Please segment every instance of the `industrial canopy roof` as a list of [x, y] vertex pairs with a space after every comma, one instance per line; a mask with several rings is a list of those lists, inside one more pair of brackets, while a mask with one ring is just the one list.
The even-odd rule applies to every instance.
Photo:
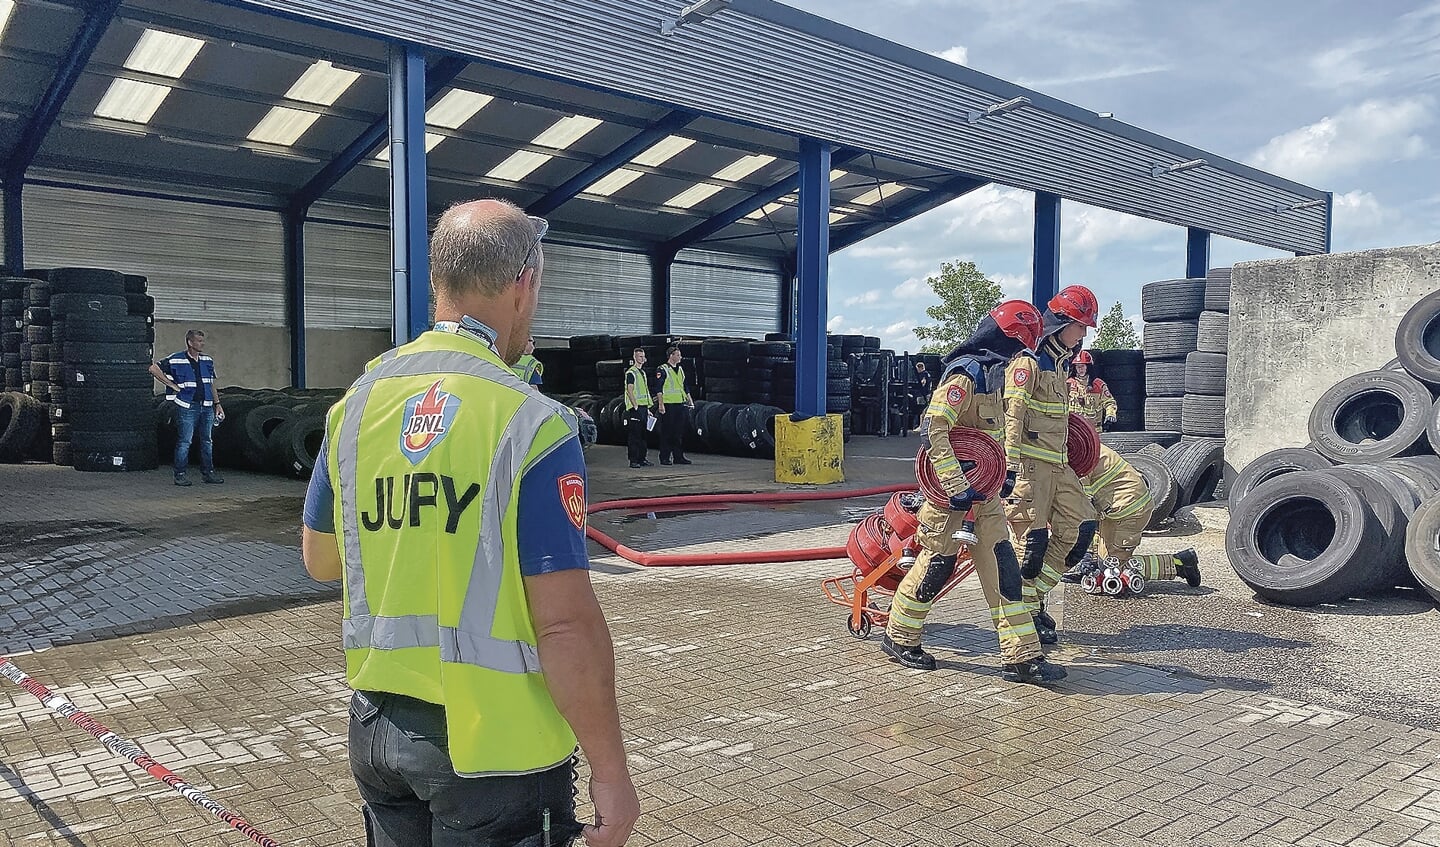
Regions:
[[[795, 250], [798, 138], [833, 143], [831, 247], [837, 250], [989, 182], [1050, 193], [1089, 204], [1299, 253], [1327, 250], [1329, 195], [768, 0], [708, 0], [670, 36], [660, 30], [683, 11], [680, 0], [133, 0], [0, 1], [0, 153], [11, 159], [38, 143], [28, 181], [120, 182], [183, 195], [237, 196], [280, 209], [326, 188], [325, 201], [384, 209], [390, 189], [381, 133], [387, 115], [386, 43], [402, 40], [433, 51], [427, 137], [432, 206], [491, 192], [549, 216], [559, 231], [651, 249], [691, 246], [779, 257]], [[358, 143], [365, 148], [361, 162], [329, 186], [333, 164]], [[76, 80], [47, 123], [44, 102], [68, 75]], [[100, 37], [88, 59], [78, 50], [88, 29]]]

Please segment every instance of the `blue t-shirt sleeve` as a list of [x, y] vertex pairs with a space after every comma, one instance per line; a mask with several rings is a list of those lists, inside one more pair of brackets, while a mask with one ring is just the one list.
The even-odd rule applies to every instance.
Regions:
[[586, 474], [582, 449], [577, 437], [569, 437], [553, 451], [530, 467], [521, 479], [517, 507], [517, 535], [520, 570], [524, 577], [570, 569], [588, 569], [589, 564], [584, 529]]
[[304, 525], [313, 531], [334, 534], [334, 493], [329, 479], [327, 466], [328, 438], [323, 444], [316, 460], [305, 498], [303, 517]]

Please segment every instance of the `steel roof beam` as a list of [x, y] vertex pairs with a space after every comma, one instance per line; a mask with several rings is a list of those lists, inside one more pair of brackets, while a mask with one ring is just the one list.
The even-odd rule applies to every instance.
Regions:
[[[702, 223], [667, 241], [663, 246], [665, 250], [677, 253], [719, 232], [765, 206], [799, 190], [801, 178], [799, 169], [795, 173], [718, 213]], [[864, 155], [862, 151], [847, 149], [835, 151], [830, 157], [830, 167], [835, 168]]]
[[[291, 196], [289, 205], [292, 210], [304, 210], [322, 197], [370, 154], [389, 133], [389, 115], [377, 119], [357, 138]], [[470, 63], [466, 60], [455, 57], [446, 57], [435, 63], [425, 74], [425, 96], [427, 103], [448, 86]]]
[[888, 213], [883, 220], [848, 227], [844, 233], [835, 235], [830, 240], [830, 252], [837, 252], [911, 218], [924, 213], [990, 183], [968, 175], [960, 175], [952, 178], [934, 189], [903, 202], [898, 202], [888, 207]]
[[33, 161], [45, 138], [115, 15], [121, 0], [97, 0], [88, 10], [83, 21], [69, 45], [50, 85], [36, 106], [7, 159], [4, 170], [4, 178], [7, 183], [23, 180], [25, 172]]
[[550, 191], [527, 209], [528, 214], [540, 216], [549, 214], [593, 185], [599, 180], [623, 166], [637, 155], [668, 136], [678, 131], [695, 119], [694, 113], [676, 110], [669, 113], [645, 128], [607, 155], [594, 162], [575, 176]]

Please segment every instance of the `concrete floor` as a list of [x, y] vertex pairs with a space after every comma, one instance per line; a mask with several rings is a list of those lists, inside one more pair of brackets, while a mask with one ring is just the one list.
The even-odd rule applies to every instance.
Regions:
[[[926, 636], [942, 667], [928, 675], [885, 663], [876, 644], [846, 634], [841, 609], [824, 601], [818, 582], [849, 569], [842, 561], [673, 569], [642, 569], [592, 546], [596, 585], [616, 637], [622, 711], [645, 816], [632, 845], [1119, 845], [1440, 844], [1440, 740], [1425, 709], [1435, 662], [1422, 648], [1436, 624], [1434, 606], [1400, 596], [1311, 610], [1285, 610], [1255, 602], [1221, 560], [1223, 510], [1207, 509], [1198, 522], [1146, 540], [1145, 550], [1202, 549], [1208, 588], [1166, 584], [1132, 601], [1089, 598], [1073, 588], [1057, 602], [1063, 641], [1052, 655], [1070, 674], [1052, 689], [1006, 684], [998, 676], [993, 632], [973, 581], [937, 606]], [[362, 844], [357, 802], [345, 762], [345, 704], [336, 589], [305, 578], [296, 549], [301, 483], [235, 473], [225, 487], [173, 488], [165, 472], [94, 476], [46, 466], [0, 467], [0, 652], [287, 845]], [[0, 680], [0, 845], [225, 845], [244, 841]], [[857, 509], [875, 500], [656, 515], [606, 513], [595, 520], [623, 542], [644, 550], [764, 549], [842, 544]], [[764, 462], [701, 456], [692, 467], [629, 470], [620, 447], [591, 449], [591, 498], [775, 488]], [[849, 447], [847, 486], [905, 481], [915, 440], [856, 439]]]

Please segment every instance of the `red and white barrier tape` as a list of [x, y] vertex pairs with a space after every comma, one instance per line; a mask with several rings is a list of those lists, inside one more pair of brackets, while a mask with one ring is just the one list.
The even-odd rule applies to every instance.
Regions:
[[114, 754], [127, 759], [170, 787], [191, 803], [208, 812], [246, 836], [261, 847], [282, 847], [277, 842], [258, 830], [236, 813], [229, 810], [149, 756], [134, 742], [117, 735], [74, 705], [71, 701], [28, 676], [5, 657], [0, 657], [0, 674], [9, 679], [34, 696], [47, 708], [88, 732]]

